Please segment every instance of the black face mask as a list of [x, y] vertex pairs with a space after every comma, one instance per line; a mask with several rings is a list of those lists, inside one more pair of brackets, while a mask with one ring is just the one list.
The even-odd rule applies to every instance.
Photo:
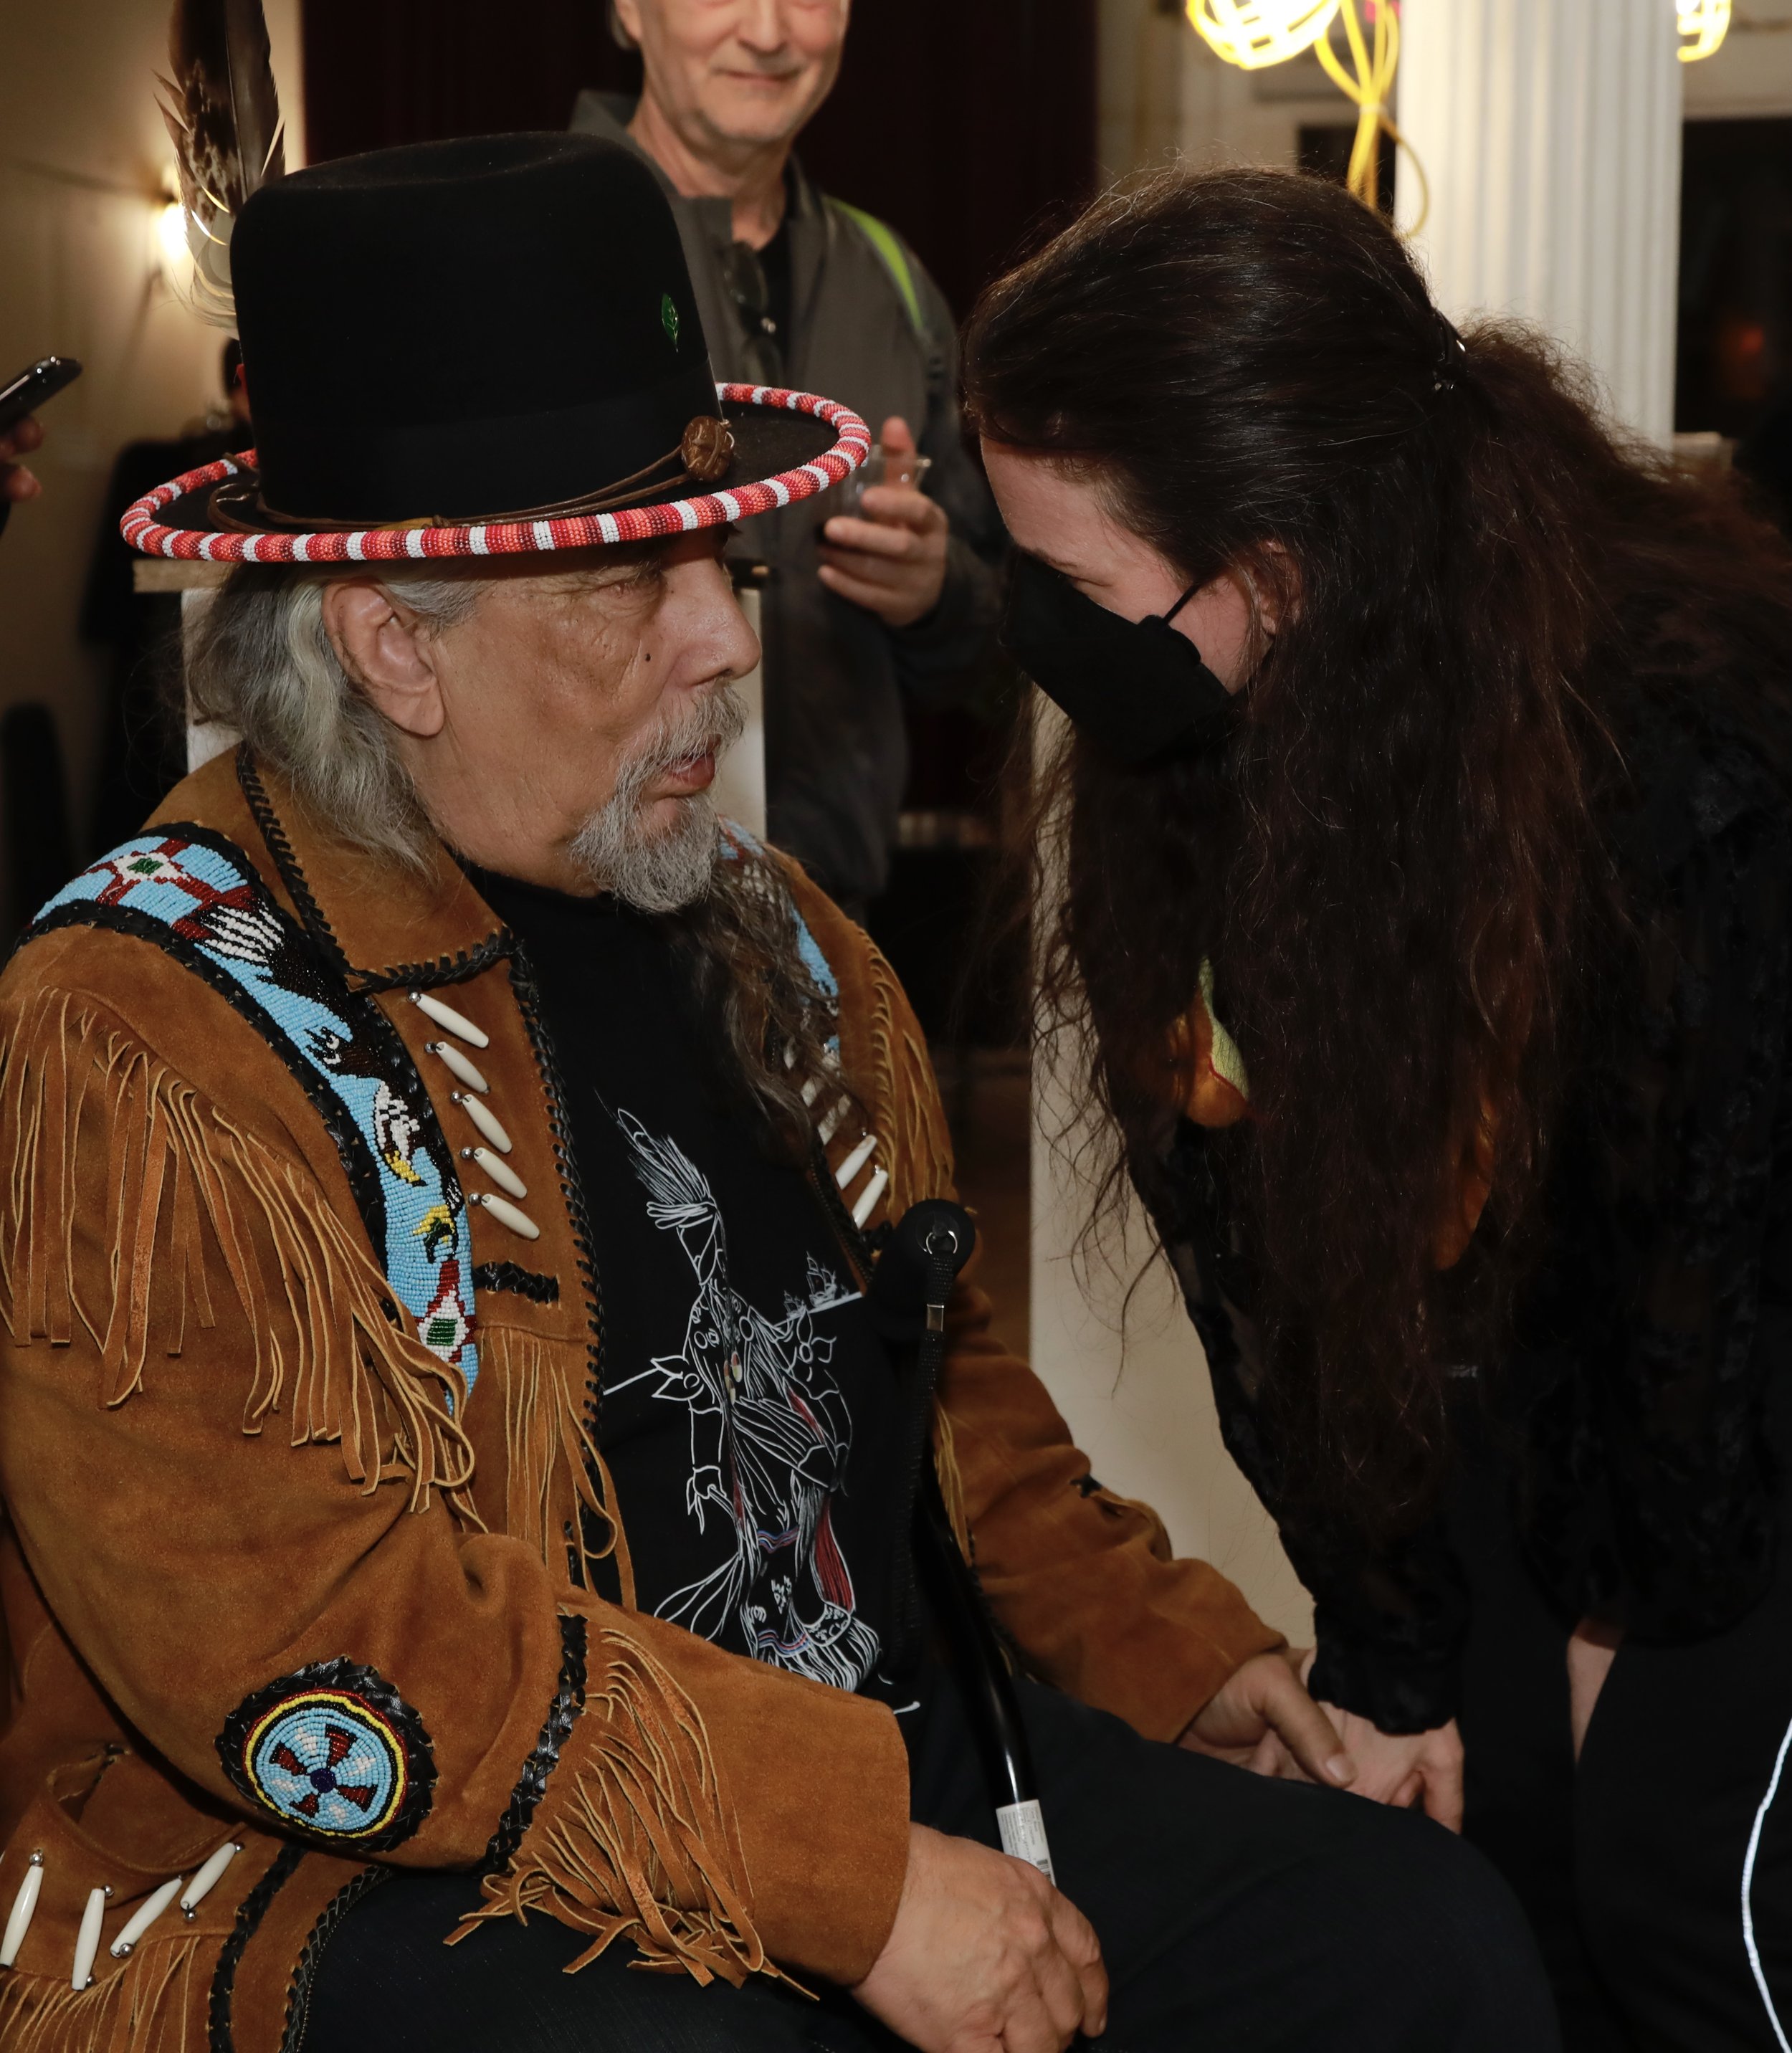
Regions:
[[1166, 614], [1131, 622], [1100, 605], [1038, 559], [1018, 552], [1013, 563], [1002, 642], [1017, 663], [1087, 736], [1122, 764], [1136, 767], [1194, 751], [1224, 736], [1236, 712], [1234, 697], [1203, 662], [1195, 646], [1170, 624], [1204, 579], [1190, 587]]

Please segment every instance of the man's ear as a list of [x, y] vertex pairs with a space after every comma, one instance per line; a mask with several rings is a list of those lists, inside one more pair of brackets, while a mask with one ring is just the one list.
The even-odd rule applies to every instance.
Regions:
[[378, 712], [402, 729], [419, 738], [430, 738], [442, 730], [446, 712], [430, 642], [422, 634], [420, 618], [375, 582], [335, 581], [325, 587], [322, 603], [324, 625], [342, 667]]

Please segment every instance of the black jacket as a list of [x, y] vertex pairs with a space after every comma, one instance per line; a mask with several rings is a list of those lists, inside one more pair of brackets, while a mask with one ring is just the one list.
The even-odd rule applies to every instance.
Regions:
[[[1792, 972], [1792, 811], [1780, 748], [1679, 679], [1640, 680], [1625, 719], [1627, 788], [1608, 822], [1608, 842], [1624, 882], [1633, 932], [1599, 992], [1551, 1153], [1542, 1201], [1542, 1242], [1504, 1359], [1457, 1368], [1458, 1394], [1512, 1457], [1516, 1517], [1527, 1560], [1565, 1625], [1592, 1615], [1644, 1642], [1688, 1643], [1730, 1627], [1766, 1592], [1782, 1518], [1767, 1431], [1772, 1387], [1792, 1369], [1792, 1094], [1786, 1090]], [[1151, 1202], [1206, 1351], [1225, 1443], [1277, 1521], [1292, 1564], [1316, 1600], [1316, 1694], [1395, 1732], [1429, 1729], [1455, 1715], [1466, 1592], [1441, 1514], [1397, 1549], [1379, 1552], [1299, 1512], [1260, 1399], [1250, 1270], [1225, 1187], [1222, 1150], [1184, 1122]]]

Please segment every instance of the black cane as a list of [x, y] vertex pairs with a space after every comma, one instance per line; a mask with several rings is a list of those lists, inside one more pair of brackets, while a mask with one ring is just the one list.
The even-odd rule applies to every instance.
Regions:
[[[916, 1499], [914, 1538], [918, 1567], [960, 1680], [968, 1713], [989, 1778], [1002, 1849], [1055, 1879], [1037, 1792], [1037, 1781], [1007, 1658], [978, 1580], [951, 1528], [934, 1462], [923, 1454]], [[908, 1208], [880, 1257], [871, 1295], [887, 1333], [914, 1340], [924, 1403], [935, 1389], [943, 1352], [946, 1308], [956, 1280], [975, 1246], [975, 1225], [961, 1207], [946, 1200], [927, 1200]]]

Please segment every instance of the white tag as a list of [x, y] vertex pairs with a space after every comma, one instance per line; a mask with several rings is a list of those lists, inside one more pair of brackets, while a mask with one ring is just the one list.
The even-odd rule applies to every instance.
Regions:
[[996, 1814], [1003, 1852], [1033, 1866], [1055, 1883], [1055, 1876], [1039, 1803], [1030, 1800], [1021, 1803], [998, 1807]]

